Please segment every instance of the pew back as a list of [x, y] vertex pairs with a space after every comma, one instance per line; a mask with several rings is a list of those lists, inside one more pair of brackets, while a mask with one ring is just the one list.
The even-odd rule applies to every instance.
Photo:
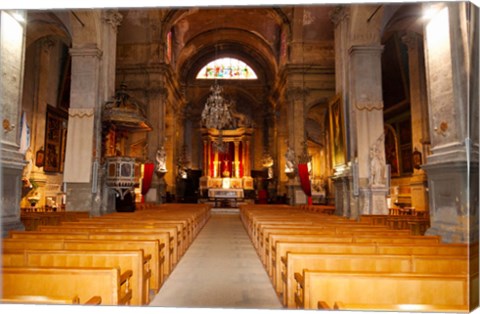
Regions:
[[333, 272], [304, 270], [302, 275], [297, 275], [299, 282], [299, 289], [296, 293], [297, 306], [306, 309], [316, 309], [320, 300], [333, 307], [335, 302], [381, 304], [405, 304], [456, 305], [463, 307], [468, 306], [468, 281], [466, 275], [452, 275], [404, 274], [381, 274], [373, 272]]
[[129, 290], [122, 292], [126, 295], [122, 296], [120, 272], [119, 268], [71, 268], [49, 267], [2, 267], [2, 291], [8, 296], [40, 296], [56, 298], [70, 298], [70, 296], [78, 296], [81, 303], [95, 296], [101, 297], [102, 305], [121, 305], [129, 303]]

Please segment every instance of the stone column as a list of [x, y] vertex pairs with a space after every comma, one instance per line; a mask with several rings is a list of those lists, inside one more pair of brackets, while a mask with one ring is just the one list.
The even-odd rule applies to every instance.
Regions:
[[[355, 116], [355, 128], [350, 130], [349, 136], [354, 138], [356, 145], [356, 151], [358, 155], [358, 171], [359, 203], [358, 214], [388, 214], [386, 198], [387, 192], [385, 155], [383, 138], [384, 134], [381, 70], [381, 54], [383, 50], [383, 46], [373, 44], [363, 46], [359, 45], [350, 47], [350, 79], [349, 106], [347, 110]], [[375, 175], [376, 168], [379, 174]], [[356, 208], [351, 211], [356, 212]]]
[[[468, 127], [469, 111], [469, 99], [470, 53], [468, 29], [465, 6], [469, 4], [464, 2], [442, 5], [434, 16], [426, 23], [424, 29], [428, 100], [430, 120], [431, 155], [427, 157], [427, 163], [423, 167], [428, 175], [430, 210], [430, 227], [425, 234], [441, 236], [443, 242], [466, 243], [478, 238], [478, 225], [470, 232], [469, 219], [478, 219], [478, 183], [475, 189], [471, 189], [470, 183], [473, 178], [478, 182], [478, 146], [472, 145]], [[478, 55], [471, 60], [478, 59]], [[476, 70], [478, 76], [478, 64]], [[478, 108], [478, 98], [476, 103]], [[476, 160], [471, 158], [476, 156]]]
[[94, 194], [96, 194], [92, 179], [98, 177], [98, 168], [94, 168], [94, 160], [96, 139], [94, 130], [95, 128], [94, 124], [98, 110], [99, 105], [98, 101], [100, 80], [100, 60], [102, 56], [102, 51], [96, 47], [90, 47], [86, 48], [71, 48], [70, 52], [72, 59], [72, 76], [68, 128], [65, 160], [64, 181], [67, 185], [66, 206], [66, 210], [79, 211], [92, 211]]
[[[288, 146], [293, 149], [297, 157], [301, 155], [303, 151], [305, 138], [305, 101], [308, 94], [308, 89], [296, 86], [297, 87], [291, 87], [287, 89], [287, 100], [288, 108], [287, 106], [288, 132]], [[305, 203], [306, 197], [301, 197], [303, 191], [301, 187], [298, 175], [289, 177], [288, 186], [288, 195], [291, 204], [301, 204]]]
[[[110, 100], [115, 95], [116, 79], [116, 64], [117, 32], [123, 17], [117, 10], [110, 9], [102, 12], [102, 40], [103, 44], [102, 71], [101, 75], [102, 77], [103, 90], [99, 90], [101, 100]], [[100, 206], [99, 213], [115, 212], [115, 193], [105, 185], [105, 173], [98, 170], [98, 180], [96, 181], [97, 189], [102, 191], [102, 199], [99, 205], [99, 198], [94, 198], [94, 208]], [[97, 107], [96, 134], [95, 151], [102, 152], [102, 127], [101, 114], [102, 106]], [[99, 153], [94, 156], [95, 167], [101, 164], [101, 154]]]
[[[19, 152], [20, 145], [20, 123], [24, 66], [25, 40], [26, 25], [22, 22], [17, 20], [7, 11], [0, 11], [0, 68], [2, 72], [0, 82], [0, 98], [2, 102], [0, 108], [2, 120], [1, 143], [1, 178], [2, 182], [1, 195], [1, 225], [2, 237], [6, 237], [10, 230], [23, 230], [24, 227], [20, 219], [20, 207], [22, 176], [22, 172], [25, 165], [24, 155]], [[24, 12], [18, 12], [24, 16]]]
[[[428, 129], [428, 108], [425, 75], [425, 66], [422, 39], [417, 33], [410, 32], [402, 37], [402, 41], [407, 45], [408, 49], [409, 76], [410, 88], [410, 97], [412, 136], [412, 147], [422, 153], [422, 160], [428, 155], [430, 139]], [[414, 172], [412, 176], [410, 184], [411, 190], [412, 207], [420, 211], [428, 211], [427, 177], [423, 169], [418, 169], [414, 168]]]
[[[150, 160], [156, 160], [156, 153], [161, 147], [165, 145], [165, 103], [168, 96], [168, 90], [162, 86], [151, 86], [147, 92], [147, 107], [148, 117], [153, 125], [153, 130], [147, 134], [147, 139], [148, 155]], [[162, 203], [166, 195], [166, 188], [165, 173], [156, 173], [152, 179], [151, 187], [147, 195], [147, 202], [153, 202]], [[168, 171], [172, 171], [172, 169], [167, 169]]]

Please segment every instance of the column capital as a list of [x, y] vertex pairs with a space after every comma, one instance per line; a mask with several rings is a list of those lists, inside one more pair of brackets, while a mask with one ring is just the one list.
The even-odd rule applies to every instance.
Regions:
[[123, 19], [122, 13], [121, 15], [118, 11], [119, 10], [115, 10], [109, 9], [111, 10], [104, 11], [103, 14], [102, 18], [104, 22], [105, 23], [110, 24], [114, 31], [117, 32], [118, 27], [121, 23]]
[[335, 26], [336, 27], [342, 22], [348, 20], [350, 16], [349, 17], [349, 12], [347, 8], [343, 6], [336, 6], [334, 9], [329, 12], [329, 17]]

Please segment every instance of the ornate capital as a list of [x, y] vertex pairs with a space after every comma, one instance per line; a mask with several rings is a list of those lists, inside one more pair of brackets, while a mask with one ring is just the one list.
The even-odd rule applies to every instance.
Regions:
[[342, 21], [347, 20], [348, 20], [349, 16], [349, 12], [347, 8], [342, 6], [336, 6], [333, 10], [329, 12], [329, 16], [331, 21], [332, 21], [335, 26], [338, 26]]
[[103, 13], [103, 21], [108, 24], [112, 25], [111, 26], [114, 30], [116, 32], [123, 19], [123, 16], [116, 10], [108, 10]]

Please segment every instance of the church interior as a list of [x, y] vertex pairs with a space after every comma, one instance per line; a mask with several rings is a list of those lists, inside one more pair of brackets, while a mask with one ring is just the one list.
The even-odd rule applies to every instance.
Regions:
[[[415, 310], [441, 312], [468, 312], [478, 307], [479, 179], [479, 68], [480, 10], [473, 3], [461, 2], [353, 3], [212, 7], [165, 7], [21, 9], [0, 9], [0, 93], [3, 128], [1, 135], [1, 212], [3, 292], [1, 303], [93, 304], [257, 308]], [[91, 260], [115, 260], [117, 267], [126, 257], [112, 257], [112, 250], [127, 250], [133, 259], [135, 242], [145, 242], [140, 270], [131, 265], [129, 272], [113, 272], [120, 283], [113, 298], [99, 292], [71, 292], [67, 300], [38, 292], [27, 293], [19, 282], [37, 280], [53, 291], [54, 282], [76, 281], [65, 274], [50, 279], [42, 272], [68, 261], [79, 273], [87, 267], [83, 257], [97, 251]], [[226, 278], [234, 278], [232, 286], [241, 285], [238, 301], [223, 304], [228, 297], [216, 290], [218, 303], [208, 303], [205, 296], [193, 297], [210, 280], [217, 289]], [[226, 263], [235, 268], [216, 279], [214, 265], [228, 256], [237, 257]], [[438, 291], [434, 296], [418, 292], [411, 283], [414, 275], [422, 291]], [[210, 276], [192, 275], [203, 263]], [[358, 288], [369, 298], [350, 298]], [[384, 291], [383, 300], [372, 300], [377, 291]], [[406, 296], [397, 289], [416, 291]], [[344, 291], [331, 297], [326, 291]], [[265, 287], [261, 292], [247, 284]], [[395, 298], [385, 296], [396, 288]], [[262, 301], [263, 291], [272, 301]]]

